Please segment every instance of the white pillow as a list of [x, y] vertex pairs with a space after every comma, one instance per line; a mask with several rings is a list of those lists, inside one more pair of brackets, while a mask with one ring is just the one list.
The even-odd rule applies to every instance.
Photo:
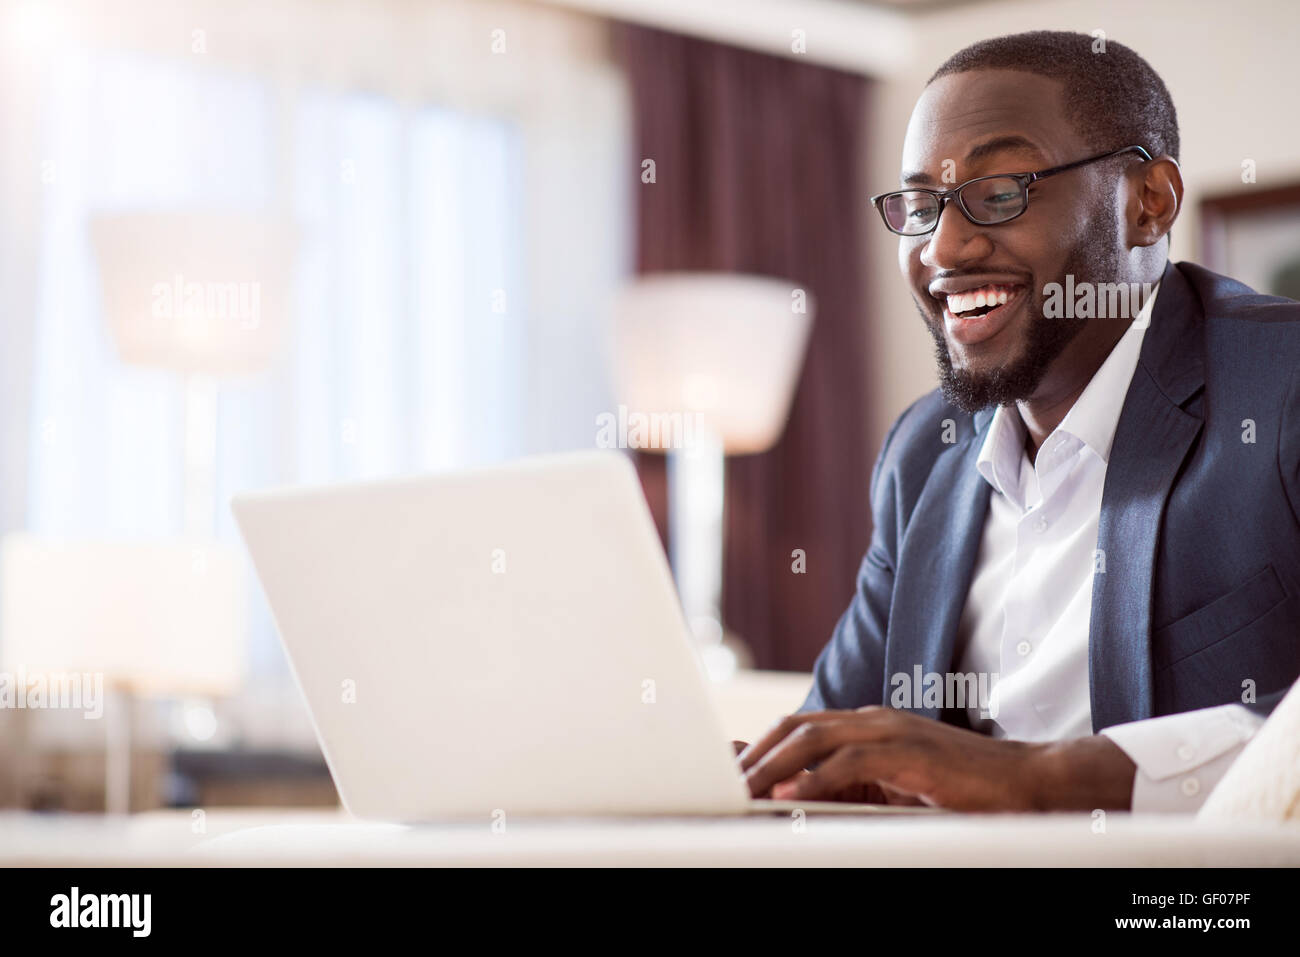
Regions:
[[1222, 820], [1263, 820], [1300, 822], [1300, 682], [1297, 682], [1255, 734], [1206, 800], [1198, 814], [1199, 819]]

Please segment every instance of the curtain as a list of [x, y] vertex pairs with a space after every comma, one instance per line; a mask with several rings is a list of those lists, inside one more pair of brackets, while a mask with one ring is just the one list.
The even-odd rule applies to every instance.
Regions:
[[[749, 646], [760, 669], [808, 670], [852, 595], [856, 571], [869, 539], [866, 358], [863, 273], [862, 133], [866, 122], [867, 81], [860, 76], [632, 25], [619, 25], [615, 44], [630, 82], [637, 161], [655, 160], [655, 182], [636, 186], [637, 271], [718, 270], [763, 274], [790, 279], [811, 291], [818, 305], [805, 363], [785, 433], [773, 451], [727, 459], [723, 623]], [[663, 459], [641, 454], [638, 466], [662, 535], [666, 536], [666, 486]]]
[[[609, 299], [631, 270], [630, 216], [620, 176], [629, 163], [625, 87], [605, 48], [590, 42], [604, 27], [522, 4], [382, 3], [346, 9], [288, 0], [183, 5], [134, 0], [109, 14], [88, 3], [79, 17], [51, 22], [79, 30], [77, 45], [55, 34], [45, 53], [16, 64], [0, 50], [0, 76], [22, 79], [30, 110], [0, 113], [0, 125], [23, 149], [0, 157], [0, 197], [11, 214], [0, 223], [0, 250], [31, 253], [0, 261], [0, 289], [16, 307], [0, 317], [0, 465], [0, 535], [17, 528], [47, 537], [114, 539], [173, 539], [182, 527], [183, 391], [177, 375], [121, 363], [106, 331], [90, 223], [96, 214], [137, 211], [231, 211], [286, 214], [298, 231], [291, 338], [269, 372], [218, 383], [214, 535], [238, 542], [227, 504], [233, 492], [272, 485], [343, 480], [483, 464], [535, 453], [590, 448], [598, 414], [612, 405], [605, 352]], [[250, 567], [249, 676], [236, 724], [245, 742], [315, 741]], [[505, 69], [486, 39], [497, 27], [532, 44]], [[152, 37], [153, 14], [171, 17], [182, 7], [211, 15], [182, 17], [183, 31]], [[362, 28], [404, 40], [381, 48], [354, 43]]]

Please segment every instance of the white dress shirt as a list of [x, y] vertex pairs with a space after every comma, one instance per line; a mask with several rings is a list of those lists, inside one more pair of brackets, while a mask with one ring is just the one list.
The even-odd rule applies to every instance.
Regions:
[[[1089, 677], [1089, 634], [1093, 573], [1104, 557], [1096, 554], [1102, 492], [1114, 434], [1156, 297], [1152, 295], [1057, 428], [1046, 438], [1032, 465], [1025, 451], [1026, 429], [1014, 404], [996, 409], [977, 461], [978, 472], [993, 487], [972, 582], [959, 626], [958, 672], [990, 675], [991, 699], [966, 709], [971, 726], [996, 736], [1029, 741], [1064, 740], [1092, 735]], [[1113, 726], [1102, 731], [1137, 764], [1132, 800], [1133, 811], [1195, 811], [1263, 720], [1239, 704], [1227, 705]]]

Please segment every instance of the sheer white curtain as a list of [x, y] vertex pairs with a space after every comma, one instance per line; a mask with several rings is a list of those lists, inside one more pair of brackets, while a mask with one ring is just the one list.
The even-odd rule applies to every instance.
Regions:
[[269, 203], [270, 179], [267, 91], [255, 80], [139, 57], [107, 55], [74, 61], [51, 77], [43, 155], [50, 157], [53, 188], [47, 190], [39, 221], [29, 463], [27, 529], [39, 534], [76, 537], [151, 538], [174, 535], [181, 529], [182, 395], [179, 379], [166, 372], [128, 366], [119, 362], [102, 318], [98, 270], [90, 240], [91, 217], [97, 213], [144, 209], [255, 210]]
[[[606, 302], [629, 265], [626, 191], [629, 163], [622, 88], [614, 72], [587, 65], [551, 73], [534, 63], [481, 95], [412, 95], [411, 89], [279, 69], [212, 57], [189, 58], [102, 44], [44, 70], [38, 141], [57, 182], [39, 198], [33, 286], [27, 438], [24, 463], [26, 495], [19, 526], [42, 535], [106, 538], [166, 538], [182, 530], [183, 392], [174, 375], [120, 363], [104, 327], [89, 223], [97, 213], [147, 210], [272, 212], [292, 218], [299, 232], [291, 338], [269, 374], [219, 382], [214, 533], [229, 541], [236, 536], [225, 504], [234, 491], [266, 485], [362, 478], [481, 463], [533, 452], [592, 445], [596, 415], [610, 407], [604, 351]], [[250, 690], [267, 725], [268, 689], [296, 718], [301, 716], [266, 609], [251, 579]]]

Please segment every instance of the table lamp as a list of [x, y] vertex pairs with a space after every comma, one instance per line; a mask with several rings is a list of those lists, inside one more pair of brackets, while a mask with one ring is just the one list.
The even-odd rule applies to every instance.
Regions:
[[26, 690], [31, 683], [57, 676], [98, 684], [98, 688], [80, 688], [82, 702], [107, 690], [114, 700], [98, 702], [106, 725], [106, 808], [111, 814], [129, 811], [132, 711], [136, 697], [216, 697], [233, 693], [241, 683], [244, 666], [244, 588], [238, 554], [234, 547], [212, 542], [100, 542], [51, 540], [15, 533], [0, 544], [0, 670]]
[[783, 279], [728, 273], [666, 273], [643, 276], [622, 289], [616, 301], [614, 331], [614, 376], [621, 417], [643, 427], [628, 429], [631, 447], [668, 454], [670, 554], [683, 608], [710, 675], [719, 680], [730, 675], [747, 654], [740, 637], [725, 634], [721, 624], [725, 456], [765, 452], [777, 442], [787, 421], [814, 313], [813, 296], [793, 282]]
[[181, 376], [185, 386], [184, 528], [189, 536], [211, 536], [215, 513], [213, 485], [217, 413], [217, 382], [220, 378], [256, 374], [268, 369], [287, 338], [296, 231], [289, 221], [271, 216], [197, 212], [133, 212], [94, 216], [90, 231], [99, 269], [104, 322], [123, 363], [167, 370]]

